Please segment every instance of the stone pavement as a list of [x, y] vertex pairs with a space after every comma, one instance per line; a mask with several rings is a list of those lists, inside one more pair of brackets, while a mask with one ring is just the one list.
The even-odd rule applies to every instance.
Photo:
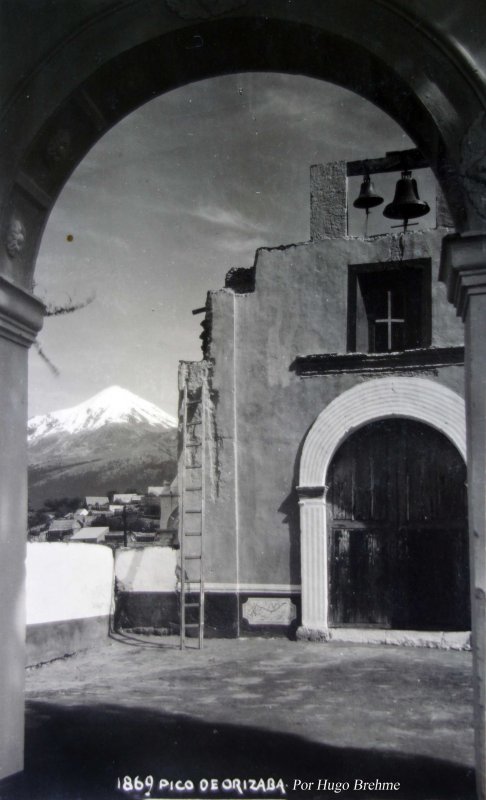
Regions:
[[127, 798], [251, 798], [277, 797], [334, 798], [396, 798], [400, 800], [468, 800], [474, 798], [471, 668], [471, 653], [433, 649], [331, 643], [293, 642], [283, 639], [207, 640], [204, 650], [179, 650], [174, 639], [129, 636], [107, 639], [106, 645], [27, 671], [26, 766], [23, 777], [0, 784], [1, 800], [89, 800]]

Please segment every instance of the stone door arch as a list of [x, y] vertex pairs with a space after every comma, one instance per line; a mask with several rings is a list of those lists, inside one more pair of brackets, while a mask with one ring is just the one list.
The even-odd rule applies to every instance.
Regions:
[[301, 527], [302, 635], [327, 639], [329, 630], [329, 585], [327, 545], [326, 476], [332, 457], [342, 442], [352, 433], [371, 421], [394, 417], [412, 419], [429, 425], [444, 434], [455, 446], [466, 461], [465, 405], [461, 397], [443, 385], [428, 379], [401, 377], [370, 380], [355, 386], [332, 401], [319, 415], [307, 435], [302, 452], [298, 486]]

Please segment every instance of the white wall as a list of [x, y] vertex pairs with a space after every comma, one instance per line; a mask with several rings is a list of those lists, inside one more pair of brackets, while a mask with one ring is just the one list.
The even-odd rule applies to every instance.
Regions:
[[127, 592], [173, 592], [176, 588], [176, 577], [177, 551], [166, 547], [149, 547], [126, 550], [117, 550], [115, 556], [115, 571], [118, 589]]
[[78, 543], [28, 543], [26, 565], [26, 601], [27, 625], [106, 616], [110, 614], [112, 607], [114, 572], [114, 562], [112, 550], [102, 545]]

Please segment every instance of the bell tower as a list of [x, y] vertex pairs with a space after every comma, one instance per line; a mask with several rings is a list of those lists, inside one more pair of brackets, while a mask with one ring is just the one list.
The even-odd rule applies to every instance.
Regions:
[[[313, 241], [331, 237], [346, 236], [350, 235], [349, 214], [349, 204], [367, 214], [374, 208], [387, 219], [401, 221], [397, 226], [392, 226], [405, 232], [417, 222], [410, 222], [424, 216], [431, 210], [428, 203], [420, 198], [415, 171], [425, 169], [430, 165], [417, 149], [387, 152], [386, 157], [346, 162], [342, 161], [311, 166], [311, 188], [310, 192], [311, 208], [310, 234]], [[373, 177], [388, 174], [401, 174], [397, 182], [393, 200], [386, 204], [382, 212], [380, 207], [383, 202], [382, 192]], [[438, 191], [436, 201], [435, 216], [435, 227], [453, 227], [452, 219], [443, 195]], [[348, 179], [362, 177], [362, 181], [359, 194], [353, 201], [349, 198]]]

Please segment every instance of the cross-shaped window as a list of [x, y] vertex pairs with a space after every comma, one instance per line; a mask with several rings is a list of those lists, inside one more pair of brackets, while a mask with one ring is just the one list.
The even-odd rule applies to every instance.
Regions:
[[[392, 306], [403, 299], [396, 293], [391, 290], [387, 290], [386, 295], [386, 302], [387, 306], [385, 318], [370, 320], [371, 324], [375, 326], [373, 333], [374, 344], [376, 353], [385, 350], [391, 351], [403, 348], [403, 335], [404, 331], [403, 327], [394, 327], [397, 326], [402, 326], [406, 323], [404, 318], [393, 317], [393, 313]], [[385, 326], [382, 328], [378, 326]]]
[[348, 303], [348, 347], [349, 351], [384, 353], [429, 346], [431, 332], [430, 309], [430, 263], [427, 259], [418, 261], [384, 264], [361, 265], [350, 268]]

